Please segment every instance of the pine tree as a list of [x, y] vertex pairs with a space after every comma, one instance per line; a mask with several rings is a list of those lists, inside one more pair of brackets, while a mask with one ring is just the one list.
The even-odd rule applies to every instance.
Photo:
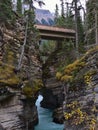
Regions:
[[61, 15], [64, 19], [65, 18], [64, 5], [64, 0], [60, 0], [61, 2]]
[[59, 24], [62, 26], [60, 27], [65, 27], [65, 17], [64, 4], [64, 0], [60, 0], [61, 2], [61, 18], [59, 20]]
[[23, 44], [21, 53], [17, 69], [20, 70], [21, 68], [22, 61], [25, 54], [25, 53], [28, 54], [28, 58], [27, 56], [28, 60], [28, 64], [31, 64], [31, 60], [29, 56], [30, 52], [32, 53], [33, 53], [33, 51], [31, 52], [32, 47], [32, 43], [36, 48], [37, 44], [34, 43], [36, 43], [38, 34], [36, 28], [34, 27], [35, 21], [35, 20], [34, 6], [33, 5], [34, 1], [36, 1], [39, 3], [39, 5], [44, 4], [42, 1], [42, 4], [40, 0], [37, 1], [38, 0], [26, 0], [25, 1], [24, 0], [25, 4], [29, 5], [29, 10], [25, 11], [25, 14], [24, 14], [26, 21], [25, 35], [24, 44]]
[[96, 29], [95, 24], [95, 11], [96, 9], [98, 13], [98, 8], [97, 4], [98, 6], [98, 1], [96, 0], [88, 0], [86, 4], [87, 11], [86, 16], [86, 31], [87, 29], [86, 36], [86, 40], [88, 44], [94, 44], [95, 42], [95, 27]]
[[22, 14], [22, 1], [21, 0], [17, 0], [17, 10], [18, 14]]
[[79, 51], [82, 52], [83, 52], [84, 48], [83, 49], [84, 43], [84, 29], [82, 19], [80, 13], [80, 11], [78, 11], [77, 23], [78, 27], [78, 34], [79, 42], [78, 40], [79, 44]]
[[66, 25], [66, 28], [69, 28], [72, 29], [70, 28], [75, 29], [75, 23], [74, 16], [71, 10], [69, 10], [66, 15], [65, 21]]
[[72, 13], [69, 9], [66, 13], [66, 16], [65, 13], [64, 9], [65, 11], [64, 6], [64, 0], [61, 0], [61, 14], [59, 17], [58, 12], [58, 7], [56, 4], [55, 17], [55, 22], [56, 26], [64, 27], [69, 28], [74, 28], [74, 21], [75, 23], [74, 18]]
[[56, 4], [55, 17], [55, 25], [59, 27], [65, 27], [65, 19], [64, 6], [64, 1], [63, 0], [59, 0], [61, 1], [61, 15], [59, 17], [58, 12], [58, 6]]
[[55, 15], [55, 19], [54, 20], [56, 25], [57, 25], [59, 16], [59, 12], [57, 11], [59, 11], [58, 6], [56, 3]]
[[0, 3], [0, 22], [5, 23], [6, 23], [14, 19], [14, 13], [13, 15], [11, 4], [12, 6], [11, 0], [1, 0]]

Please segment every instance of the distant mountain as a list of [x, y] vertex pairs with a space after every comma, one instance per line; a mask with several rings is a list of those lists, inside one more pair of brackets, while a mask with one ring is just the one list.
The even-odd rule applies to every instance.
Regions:
[[52, 25], [50, 26], [54, 25], [54, 17], [52, 13], [48, 10], [42, 9], [35, 9], [35, 14], [36, 18], [35, 16], [36, 24], [48, 25]]

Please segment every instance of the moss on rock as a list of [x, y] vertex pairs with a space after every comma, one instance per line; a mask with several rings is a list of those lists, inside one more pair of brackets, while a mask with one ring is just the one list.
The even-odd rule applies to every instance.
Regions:
[[34, 82], [33, 80], [31, 84], [29, 81], [25, 81], [25, 85], [22, 90], [23, 94], [28, 98], [30, 98], [34, 97], [35, 94], [39, 92], [39, 91], [43, 86], [42, 80], [38, 79], [35, 79]]
[[15, 72], [14, 60], [14, 56], [13, 52], [12, 52], [9, 50], [8, 49], [6, 53], [7, 53], [5, 60], [5, 62], [2, 62], [1, 60], [0, 65], [0, 83], [6, 84], [10, 86], [16, 85], [20, 83], [20, 78], [19, 77]]

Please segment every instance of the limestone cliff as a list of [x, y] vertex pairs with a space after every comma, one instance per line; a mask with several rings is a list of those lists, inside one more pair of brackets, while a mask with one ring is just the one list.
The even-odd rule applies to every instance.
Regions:
[[[24, 130], [28, 128], [32, 128], [33, 130], [34, 124], [38, 123], [38, 119], [37, 110], [35, 104], [36, 98], [37, 100], [37, 95], [38, 91], [42, 85], [41, 78], [41, 72], [40, 68], [41, 66], [40, 62], [38, 58], [38, 54], [37, 41], [36, 42], [32, 41], [32, 43], [30, 40], [26, 42], [31, 42], [26, 46], [25, 50], [21, 65], [21, 69], [18, 70], [19, 61], [25, 36], [25, 21], [21, 18], [20, 18], [12, 25], [7, 26], [1, 25], [0, 28], [0, 127], [5, 130]], [[35, 33], [32, 33], [33, 38], [35, 37]], [[29, 45], [30, 45], [30, 49], [29, 46]]]
[[87, 52], [83, 57], [69, 65], [64, 67], [64, 69], [62, 73], [58, 72], [56, 76], [57, 76], [58, 80], [62, 81], [64, 84], [65, 97], [64, 108], [65, 126], [65, 130], [97, 130], [98, 128], [98, 47], [95, 47]]

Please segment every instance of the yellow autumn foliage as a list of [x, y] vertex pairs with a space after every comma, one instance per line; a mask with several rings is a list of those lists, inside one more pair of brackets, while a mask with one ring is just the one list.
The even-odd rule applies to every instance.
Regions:
[[95, 70], [91, 70], [87, 72], [84, 76], [85, 83], [88, 85], [91, 83], [92, 76], [95, 74], [96, 74], [97, 71]]
[[71, 64], [69, 64], [69, 65], [65, 67], [64, 71], [62, 73], [58, 72], [56, 74], [56, 78], [62, 81], [69, 82], [67, 81], [72, 81], [74, 77], [74, 73], [79, 71], [84, 65], [85, 67], [85, 62], [81, 60], [77, 60]]
[[73, 110], [72, 111], [67, 113], [65, 112], [64, 116], [66, 120], [68, 120], [72, 119], [72, 121], [73, 119], [72, 124], [77, 125], [78, 125], [85, 121], [86, 117], [86, 114], [83, 112], [82, 112], [80, 108], [77, 108]]
[[33, 92], [33, 87], [30, 86], [26, 84], [23, 88], [22, 90], [24, 95], [28, 98], [29, 98], [33, 97], [34, 91]]
[[[64, 82], [69, 81], [73, 79], [74, 79], [74, 77], [77, 73], [78, 72], [86, 65], [85, 61], [87, 56], [92, 52], [96, 51], [97, 49], [98, 51], [98, 46], [95, 47], [91, 49], [81, 58], [77, 60], [71, 64], [67, 65], [62, 73], [61, 72], [57, 72], [56, 74], [56, 78], [62, 81], [66, 81]], [[91, 73], [88, 77], [88, 75], [85, 75], [85, 80], [88, 85], [91, 79], [91, 75], [90, 77]]]
[[61, 81], [63, 81], [67, 82], [72, 80], [73, 78], [74, 77], [67, 75], [65, 75], [61, 77]]
[[71, 64], [70, 64], [64, 68], [66, 69], [64, 70], [65, 74], [69, 74], [68, 75], [72, 74], [73, 71], [81, 69], [84, 65], [85, 67], [85, 62], [84, 62], [80, 60], [77, 60]]
[[71, 111], [67, 112], [64, 113], [65, 120], [71, 120], [73, 126], [74, 125], [78, 125], [82, 123], [83, 121], [84, 123], [86, 119], [87, 121], [88, 116], [87, 116], [86, 112], [82, 111], [80, 107], [79, 108], [79, 103], [77, 101], [73, 101], [72, 103], [66, 105], [67, 109]]
[[43, 86], [43, 83], [41, 79], [35, 79], [33, 82], [34, 92], [36, 92], [40, 90]]
[[23, 94], [28, 98], [30, 98], [34, 96], [43, 86], [42, 80], [38, 79], [34, 79], [36, 80], [32, 81], [32, 83], [29, 81], [25, 81], [25, 85], [22, 90]]
[[8, 51], [8, 53], [6, 57], [6, 62], [4, 63], [5, 62], [0, 62], [0, 82], [5, 84], [12, 85], [10, 86], [18, 84], [20, 81], [20, 77], [19, 79], [18, 75], [16, 75], [14, 71], [15, 69], [14, 64], [13, 66], [14, 62], [14, 58], [13, 53], [14, 52]]
[[90, 55], [89, 54], [96, 51], [97, 49], [98, 51], [98, 46], [94, 46], [93, 48], [89, 49], [86, 53], [86, 55]]
[[62, 74], [59, 72], [56, 73], [56, 77], [59, 81], [61, 78]]
[[95, 130], [95, 127], [96, 121], [93, 117], [90, 122], [90, 126], [89, 130]]

